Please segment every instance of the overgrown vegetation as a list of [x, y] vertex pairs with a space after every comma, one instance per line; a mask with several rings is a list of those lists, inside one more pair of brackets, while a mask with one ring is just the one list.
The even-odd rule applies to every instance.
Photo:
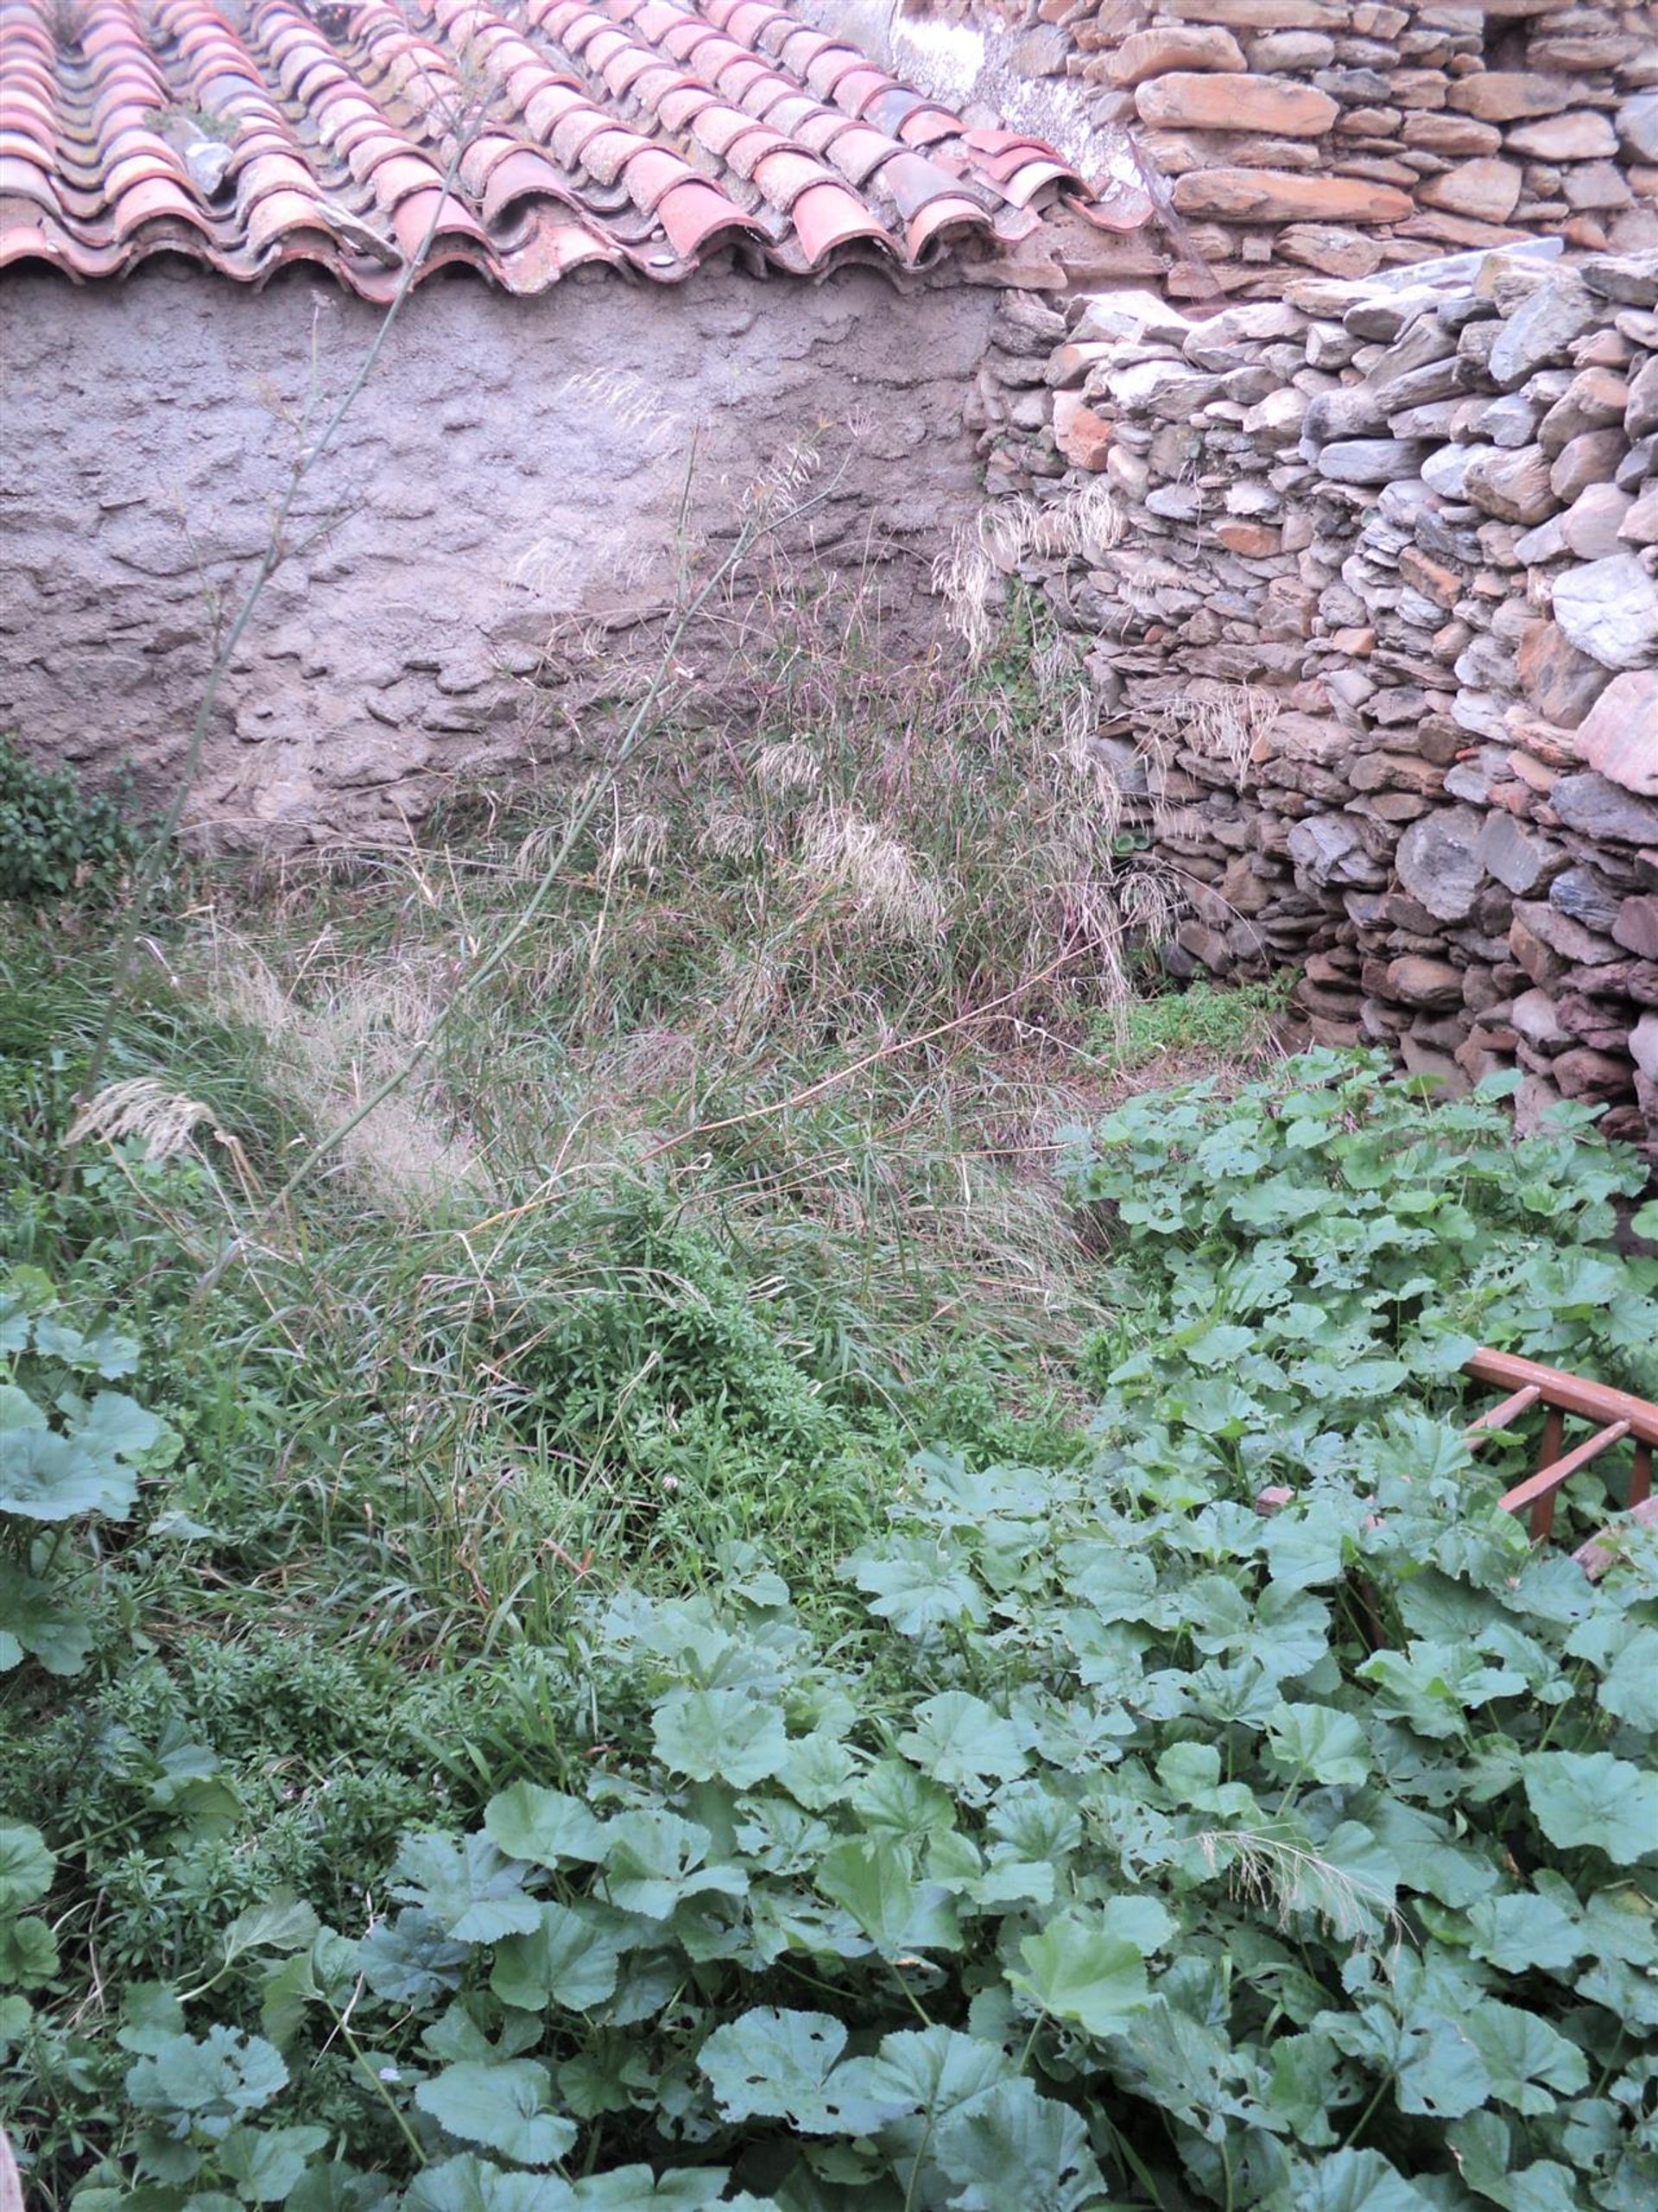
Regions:
[[[865, 687], [839, 716], [813, 656], [756, 671], [752, 740], [632, 776], [486, 995], [339, 1162], [267, 1219], [289, 1164], [410, 1049], [472, 950], [517, 912], [559, 828], [498, 823], [437, 849], [234, 896], [213, 882], [148, 956], [92, 1101], [77, 1093], [104, 1011], [105, 938], [19, 922], [0, 998], [0, 2110], [48, 2212], [218, 2212], [239, 2202], [432, 2212], [771, 2203], [788, 2212], [1001, 2212], [1001, 2207], [1636, 2212], [1658, 2190], [1658, 1543], [1641, 1536], [1598, 1587], [1494, 1508], [1533, 1436], [1469, 1452], [1459, 1363], [1478, 1339], [1658, 1391], [1658, 1264], [1613, 1252], [1613, 1211], [1640, 1173], [1582, 1126], [1516, 1145], [1494, 1101], [1434, 1106], [1369, 1060], [1280, 1056], [1273, 993], [1132, 998], [1173, 895], [1089, 816], [1087, 753], [1033, 734], [1063, 716], [1064, 671], [1039, 636], [943, 710]], [[1562, 1533], [1599, 1526], [1613, 1455], [1566, 1493]], [[1167, 1055], [1213, 1081], [1125, 1098]]]
[[129, 816], [123, 789], [86, 794], [68, 766], [49, 770], [25, 757], [12, 738], [0, 732], [0, 900], [34, 904], [76, 894], [85, 898], [108, 895], [136, 856], [142, 837]]

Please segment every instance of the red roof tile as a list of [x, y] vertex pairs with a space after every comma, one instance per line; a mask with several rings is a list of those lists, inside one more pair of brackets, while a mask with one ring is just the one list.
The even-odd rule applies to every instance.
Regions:
[[1135, 228], [1151, 211], [1131, 187], [1107, 184], [1103, 203], [1052, 148], [1012, 133], [978, 131], [771, 0], [254, 0], [228, 9], [206, 0], [0, 0], [0, 266], [41, 260], [80, 280], [123, 272], [154, 252], [179, 252], [249, 282], [296, 258], [320, 263], [358, 294], [385, 300], [431, 233], [426, 269], [467, 263], [511, 292], [535, 293], [587, 262], [674, 282], [709, 253], [736, 247], [794, 273], [819, 272], [854, 257], [913, 269], [971, 235], [1018, 238], [1039, 210], [1061, 196], [1109, 228]]

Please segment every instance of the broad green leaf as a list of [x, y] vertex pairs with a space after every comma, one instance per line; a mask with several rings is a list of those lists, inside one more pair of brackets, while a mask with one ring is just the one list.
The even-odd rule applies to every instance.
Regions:
[[782, 1716], [774, 1705], [765, 1705], [757, 1698], [732, 1689], [675, 1690], [658, 1707], [652, 1724], [656, 1754], [671, 1771], [703, 1781], [719, 1779], [741, 1791], [777, 1774], [788, 1753]]
[[915, 1726], [898, 1739], [898, 1748], [927, 1774], [947, 1789], [959, 1789], [989, 1777], [1005, 1781], [1024, 1772], [1028, 1763], [1023, 1737], [1016, 1726], [979, 1697], [955, 1690], [924, 1700], [915, 1708]]
[[731, 2206], [734, 2202], [724, 2194], [730, 2173], [725, 2166], [671, 2171], [655, 2177], [648, 2165], [634, 2164], [586, 2177], [573, 2185], [570, 2204], [596, 2212], [699, 2212], [700, 2208], [713, 2205]]
[[983, 1591], [949, 1548], [925, 1537], [904, 1537], [853, 1555], [845, 1566], [858, 1588], [870, 1595], [870, 1611], [889, 1622], [903, 1636], [923, 1638], [959, 1621], [982, 1626], [988, 1615]]
[[1562, 1848], [1593, 1848], [1617, 1864], [1630, 1865], [1658, 1854], [1658, 1775], [1605, 1752], [1541, 1752], [1528, 1755], [1523, 1763], [1524, 1791], [1534, 1815], [1547, 1840]]
[[459, 2140], [482, 2145], [523, 2164], [544, 2166], [560, 2159], [577, 2139], [575, 2122], [546, 2110], [551, 2082], [546, 2068], [531, 2060], [455, 2063], [415, 2087], [414, 2102]]
[[1369, 2150], [1343, 2149], [1325, 2158], [1268, 2201], [1269, 2212], [1430, 2212], [1438, 2200], [1422, 2194], [1378, 2153]]
[[1028, 1972], [1009, 1974], [1013, 1986], [1027, 1993], [1048, 2013], [1098, 2038], [1125, 2031], [1149, 2000], [1144, 1951], [1123, 1933], [1107, 1933], [1098, 1917], [1073, 1913], [1051, 1920], [1038, 1934], [1023, 1938], [1019, 1948]]
[[85, 1418], [74, 1426], [74, 1442], [98, 1457], [108, 1455], [136, 1463], [152, 1449], [161, 1435], [163, 1423], [124, 1393], [101, 1391], [95, 1394]]
[[851, 2073], [837, 2082], [835, 2064], [846, 2044], [847, 2030], [838, 2020], [820, 2012], [759, 2007], [716, 2029], [704, 2043], [697, 2061], [725, 2119], [735, 2121], [757, 2117], [785, 2120], [803, 2133], [813, 2135], [861, 2134], [877, 2126], [896, 2107], [870, 2092], [868, 2082]]
[[0, 1919], [0, 1987], [36, 1988], [56, 1974], [59, 1964], [59, 1949], [55, 1936], [46, 1920], [30, 1915], [12, 1919]]
[[72, 1440], [41, 1429], [0, 1433], [0, 1511], [42, 1522], [58, 1522], [93, 1512], [117, 1519], [130, 1512], [136, 1495], [136, 1478], [131, 1470], [111, 1458], [100, 1458]]
[[234, 2183], [245, 2202], [263, 2203], [288, 2202], [304, 2172], [308, 2160], [329, 2141], [329, 2129], [308, 2125], [262, 2130], [243, 2125], [231, 2129], [215, 2154], [225, 2177]]
[[0, 1912], [10, 1911], [35, 1902], [47, 1893], [52, 1885], [55, 1860], [36, 1829], [21, 1825], [0, 1826]]
[[605, 1830], [605, 1886], [611, 1902], [619, 1909], [666, 1921], [682, 1901], [706, 1892], [742, 1896], [749, 1886], [746, 1872], [734, 1865], [708, 1866], [705, 1863], [713, 1840], [707, 1829], [664, 1810], [628, 1811], [609, 1822]]
[[546, 2172], [522, 2173], [504, 2171], [491, 2161], [467, 2153], [424, 2168], [401, 2201], [403, 2212], [570, 2212], [577, 2201], [568, 2184]]
[[505, 1935], [533, 1930], [540, 1919], [537, 1901], [524, 1894], [522, 1869], [503, 1858], [489, 1836], [473, 1834], [459, 1840], [433, 1834], [406, 1835], [400, 1842], [390, 1893], [425, 1912], [452, 1942], [466, 1943], [492, 1943]]
[[1518, 1974], [1535, 1971], [1562, 1973], [1583, 1955], [1588, 1944], [1577, 1923], [1555, 1898], [1533, 1891], [1481, 1898], [1473, 1906], [1467, 1919], [1473, 1953], [1509, 1974]]
[[139, 2058], [125, 2076], [127, 2095], [136, 2109], [173, 2123], [183, 2122], [212, 2139], [223, 2138], [235, 2123], [266, 2105], [288, 2084], [288, 2071], [278, 2050], [263, 2039], [216, 2025], [200, 2040], [184, 2034], [168, 2038], [155, 2052]]
[[842, 1907], [881, 1952], [889, 1956], [925, 1950], [960, 1949], [960, 1931], [948, 1892], [936, 1881], [917, 1879], [909, 1848], [895, 1839], [876, 1835], [845, 1838], [825, 1854], [818, 1867], [815, 1883], [825, 1897]]
[[1351, 1714], [1329, 1707], [1280, 1702], [1269, 1725], [1269, 1741], [1274, 1763], [1290, 1777], [1348, 1789], [1361, 1787], [1370, 1773], [1367, 1740], [1357, 1720]]
[[598, 1924], [591, 1907], [545, 1903], [540, 1906], [539, 1924], [534, 1930], [506, 1937], [496, 1948], [490, 1986], [503, 2003], [539, 2012], [552, 2005], [572, 2011], [587, 2012], [610, 1997], [617, 1987], [621, 1947], [616, 1937]]
[[257, 1949], [288, 1952], [307, 1949], [319, 1932], [320, 1924], [314, 1910], [307, 1903], [280, 1895], [239, 1915], [221, 1938], [223, 1953], [227, 1961]]
[[950, 2201], [957, 2212], [1079, 2212], [1100, 2203], [1104, 2186], [1081, 2118], [1068, 2105], [1040, 2096], [1028, 2078], [999, 2082], [945, 2116], [936, 2132], [935, 2153], [940, 2165], [959, 2192]]
[[579, 1798], [522, 1780], [491, 1798], [484, 1812], [484, 1828], [498, 1849], [508, 1857], [552, 1868], [570, 1863], [595, 1864], [604, 1857], [604, 1841], [602, 1824]]
[[1566, 2039], [1537, 2014], [1490, 1999], [1472, 2008], [1463, 2025], [1486, 2063], [1494, 2098], [1528, 2115], [1553, 2112], [1559, 2094], [1585, 2089], [1590, 2080], [1586, 2058], [1579, 2045]]

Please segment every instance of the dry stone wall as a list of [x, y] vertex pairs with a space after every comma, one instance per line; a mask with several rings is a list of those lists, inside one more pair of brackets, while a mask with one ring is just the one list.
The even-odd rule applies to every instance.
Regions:
[[[1495, 0], [1483, 6], [1420, 0], [1039, 0], [1039, 22], [1014, 48], [1021, 67], [1089, 86], [1094, 122], [1126, 124], [1172, 185], [1173, 205], [1223, 289], [1245, 296], [1275, 295], [1282, 267], [1355, 278], [1389, 265], [1528, 234], [1557, 234], [1582, 250], [1642, 250], [1658, 243], [1658, 12], [1649, 6], [1573, 4], [1573, 0]], [[1192, 294], [1199, 280], [1177, 269], [1170, 288]]]
[[1127, 812], [1186, 885], [1191, 910], [1172, 953], [1178, 967], [1237, 976], [1294, 967], [1300, 1009], [1328, 1042], [1382, 1041], [1455, 1087], [1511, 1065], [1525, 1072], [1519, 1111], [1533, 1119], [1561, 1097], [1603, 1105], [1607, 1128], [1658, 1150], [1658, 256], [1564, 263], [1528, 251], [1446, 262], [1403, 282], [1292, 281], [1281, 301], [1239, 305], [1199, 322], [1148, 294], [1104, 295], [1061, 312], [1025, 299], [1001, 309], [985, 442], [996, 482], [1027, 504], [1008, 514], [1082, 516], [1079, 528], [992, 532], [993, 542], [1082, 548], [1025, 554], [1021, 563], [1087, 651], [1100, 712], [1098, 737]]

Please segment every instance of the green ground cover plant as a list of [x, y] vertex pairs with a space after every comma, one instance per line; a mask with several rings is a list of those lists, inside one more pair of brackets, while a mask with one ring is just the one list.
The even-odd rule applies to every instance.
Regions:
[[[1598, 1587], [1493, 1509], [1504, 1459], [1472, 1460], [1455, 1369], [1476, 1336], [1652, 1389], [1658, 1264], [1612, 1253], [1613, 1207], [1640, 1173], [1585, 1129], [1515, 1144], [1492, 1101], [1433, 1107], [1375, 1062], [1319, 1053], [1224, 1098], [1215, 1085], [1134, 1100], [1069, 1140], [1065, 1172], [1115, 1317], [1081, 1355], [1093, 1403], [1088, 1435], [997, 1420], [993, 1391], [935, 1382], [954, 1445], [912, 1456], [879, 1391], [808, 1386], [818, 1349], [794, 1321], [769, 1337], [706, 1227], [684, 1236], [656, 1193], [589, 1226], [546, 1302], [492, 1325], [468, 1355], [514, 1378], [490, 1408], [520, 1453], [551, 1423], [542, 1524], [597, 1448], [639, 1485], [614, 1572], [565, 1581], [556, 1611], [436, 1620], [394, 1576], [435, 1501], [371, 1488], [355, 1461], [345, 1511], [290, 1491], [297, 1532], [202, 1465], [224, 1443], [256, 1463], [291, 1422], [278, 1353], [233, 1297], [197, 1339], [155, 1220], [206, 1202], [202, 1169], [136, 1157], [73, 1204], [91, 1281], [112, 1288], [114, 1213], [149, 1220], [147, 1314], [176, 1354], [120, 1378], [183, 1441], [139, 1475], [125, 1549], [88, 1550], [82, 1581], [92, 1652], [72, 1700], [26, 1662], [0, 1851], [13, 2125], [44, 2148], [47, 2201], [106, 2207], [712, 2205], [979, 2210], [1004, 2204], [1325, 2209], [1642, 2207], [1658, 2182], [1657, 1547], [1644, 1538]], [[769, 1462], [796, 1472], [749, 1513], [664, 1549], [662, 1480], [753, 1494]], [[856, 1448], [865, 1479], [804, 1544], [789, 1532], [813, 1467]], [[216, 1331], [238, 1349], [244, 1427], [225, 1430], [192, 1403]], [[602, 1382], [607, 1364], [650, 1381], [634, 1426]], [[27, 1275], [22, 1288], [86, 1343], [91, 1317]], [[1566, 1498], [1568, 1524], [1604, 1518], [1587, 1480]], [[712, 1398], [720, 1419], [687, 1443], [675, 1420]], [[47, 1391], [33, 1336], [13, 1369]], [[562, 1291], [607, 1252], [588, 1300]]]

